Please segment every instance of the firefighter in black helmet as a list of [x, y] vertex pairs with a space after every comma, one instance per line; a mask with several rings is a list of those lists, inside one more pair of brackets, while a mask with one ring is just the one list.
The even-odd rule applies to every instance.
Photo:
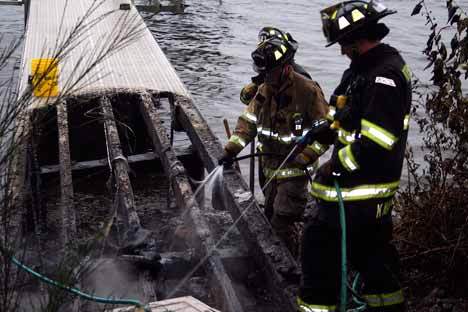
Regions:
[[311, 187], [311, 193], [317, 200], [318, 206], [317, 215], [305, 227], [303, 237], [302, 262], [303, 278], [298, 300], [299, 311], [336, 311], [339, 288], [341, 238], [337, 192], [334, 186], [335, 179], [340, 185], [346, 211], [347, 241], [347, 255], [350, 263], [361, 275], [364, 281], [362, 296], [367, 304], [367, 311], [404, 311], [404, 298], [399, 281], [399, 256], [392, 242], [392, 200], [399, 186], [407, 138], [411, 100], [411, 72], [397, 50], [381, 41], [390, 31], [379, 19], [394, 13], [376, 1], [345, 1], [321, 11], [323, 30], [329, 45], [340, 43], [342, 53], [351, 59], [350, 67], [344, 72], [341, 82], [334, 92], [329, 105], [334, 105], [329, 114], [331, 128], [325, 128], [321, 141], [335, 144], [331, 158], [319, 168]]
[[313, 167], [319, 155], [319, 143], [309, 145], [291, 161], [280, 167], [284, 160], [295, 146], [295, 141], [311, 128], [314, 121], [325, 117], [328, 111], [328, 106], [325, 100], [321, 89], [316, 82], [295, 72], [291, 64], [295, 53], [295, 49], [286, 38], [273, 37], [259, 43], [252, 55], [254, 71], [264, 75], [264, 82], [259, 86], [258, 91], [238, 120], [236, 128], [225, 148], [225, 154], [220, 160], [220, 164], [226, 164], [236, 155], [256, 136], [262, 147], [262, 151], [270, 155], [263, 157], [263, 172], [267, 180], [272, 180], [265, 188], [265, 214], [270, 221], [274, 230], [287, 246], [293, 255], [297, 255], [298, 239], [293, 223], [300, 220], [304, 211], [307, 201], [307, 180], [306, 170]]
[[[294, 39], [290, 33], [286, 33], [279, 29], [274, 27], [263, 27], [258, 34], [258, 45], [266, 40], [273, 38], [278, 38], [287, 41], [291, 49], [296, 53], [298, 48], [298, 43]], [[259, 86], [264, 82], [264, 73], [257, 72], [257, 75], [251, 78], [251, 82], [243, 87], [240, 93], [240, 99], [243, 104], [248, 105], [255, 95], [257, 91]], [[312, 78], [303, 67], [294, 62], [294, 59], [289, 60], [294, 71], [310, 79]], [[258, 175], [260, 187], [263, 189], [265, 182], [265, 177], [263, 173], [262, 157], [258, 157]], [[257, 149], [261, 153], [261, 145], [259, 145]]]
[[[258, 34], [258, 44], [266, 40], [273, 38], [279, 38], [288, 42], [291, 48], [295, 52], [297, 52], [298, 46], [297, 41], [293, 39], [292, 35], [274, 27], [263, 27]], [[258, 73], [259, 74], [251, 78], [252, 82], [243, 87], [240, 93], [240, 99], [242, 103], [248, 105], [257, 92], [258, 86], [264, 82], [264, 74]], [[296, 72], [310, 79], [312, 78], [308, 72], [301, 66], [297, 64], [292, 59], [291, 64]]]

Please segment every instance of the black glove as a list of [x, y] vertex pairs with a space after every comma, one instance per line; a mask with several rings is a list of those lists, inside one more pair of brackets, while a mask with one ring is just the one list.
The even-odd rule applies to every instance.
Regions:
[[300, 138], [298, 144], [304, 146], [304, 147], [311, 144], [316, 140], [320, 142], [323, 141], [324, 137], [333, 132], [330, 128], [330, 126], [329, 122], [325, 119], [321, 119], [313, 122], [313, 123], [310, 130], [304, 135]]
[[317, 175], [327, 179], [331, 177], [333, 174], [333, 167], [332, 162], [333, 161], [329, 160], [328, 161], [321, 165], [317, 170]]
[[222, 157], [218, 159], [218, 165], [223, 165], [225, 167], [231, 167], [234, 161], [232, 156], [226, 152], [225, 151]]
[[340, 127], [346, 129], [350, 129], [352, 126], [352, 118], [351, 107], [348, 105], [342, 108], [337, 108], [335, 113], [334, 118], [335, 121], [339, 121], [340, 125]]
[[324, 163], [317, 169], [316, 176], [317, 182], [324, 184], [332, 184], [334, 179], [338, 178], [341, 174], [341, 173], [337, 171], [334, 165], [334, 163], [333, 158]]

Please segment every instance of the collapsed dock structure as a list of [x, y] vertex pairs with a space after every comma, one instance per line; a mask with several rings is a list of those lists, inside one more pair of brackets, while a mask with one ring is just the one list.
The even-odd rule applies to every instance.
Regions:
[[[95, 294], [135, 296], [145, 303], [173, 297], [191, 295], [222, 311], [231, 312], [254, 311], [295, 311], [294, 294], [299, 281], [298, 269], [292, 256], [273, 231], [241, 175], [236, 170], [224, 170], [222, 179], [223, 207], [213, 207], [201, 196], [194, 196], [195, 180], [202, 180], [206, 173], [217, 169], [217, 159], [222, 155], [222, 144], [213, 133], [133, 4], [122, 0], [106, 0], [102, 1], [30, 0], [20, 81], [20, 101], [27, 101], [27, 107], [18, 118], [18, 148], [12, 158], [11, 171], [15, 173], [11, 187], [22, 210], [23, 235], [31, 235], [36, 241], [35, 248], [48, 255], [59, 255], [64, 250], [85, 244], [91, 240], [99, 241], [99, 251], [89, 250], [96, 263], [104, 267], [93, 274], [101, 278], [79, 281], [82, 287], [92, 286]], [[117, 280], [116, 265], [122, 278]], [[33, 295], [41, 296], [38, 289]]]

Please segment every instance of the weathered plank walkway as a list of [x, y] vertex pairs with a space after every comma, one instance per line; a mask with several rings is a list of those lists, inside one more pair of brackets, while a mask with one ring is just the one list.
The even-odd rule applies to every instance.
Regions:
[[[59, 90], [69, 95], [92, 94], [117, 90], [146, 91], [150, 90], [188, 96], [187, 91], [146, 25], [135, 7], [131, 5], [129, 10], [121, 10], [120, 5], [131, 1], [113, 0], [100, 1], [92, 0], [69, 1], [61, 0], [32, 0], [30, 4], [29, 16], [26, 28], [25, 43], [22, 64], [22, 75], [20, 83], [20, 92], [27, 88], [32, 72], [32, 59], [48, 59], [58, 57], [59, 76], [58, 81]], [[113, 50], [92, 68], [91, 72], [85, 72], [92, 63], [98, 61], [108, 49]], [[113, 46], [117, 40], [123, 41], [123, 45]], [[78, 85], [74, 84], [81, 78]]]

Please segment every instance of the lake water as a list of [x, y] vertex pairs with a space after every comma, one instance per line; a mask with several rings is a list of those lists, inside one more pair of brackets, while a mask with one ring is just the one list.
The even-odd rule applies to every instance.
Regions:
[[[258, 30], [265, 26], [275, 26], [291, 33], [300, 45], [296, 58], [297, 63], [303, 65], [321, 85], [328, 98], [339, 81], [341, 74], [349, 62], [340, 52], [336, 45], [325, 49], [325, 40], [322, 34], [319, 11], [335, 2], [320, 0], [271, 0], [267, 1], [225, 0], [187, 0], [186, 14], [178, 15], [163, 13], [148, 19], [147, 23], [162, 48], [192, 95], [196, 104], [202, 112], [215, 133], [223, 143], [227, 141], [222, 122], [223, 118], [228, 118], [232, 129], [244, 106], [239, 100], [239, 93], [243, 85], [249, 82], [252, 74], [250, 54], [255, 47]], [[387, 7], [397, 10], [398, 14], [388, 16], [383, 20], [392, 31], [384, 41], [399, 49], [415, 74], [423, 81], [428, 81], [431, 73], [423, 70], [427, 62], [421, 52], [425, 47], [429, 31], [422, 16], [409, 17], [417, 1], [409, 0], [388, 0], [383, 2]], [[4, 35], [3, 42], [7, 39], [19, 37], [23, 30], [23, 12], [22, 7], [0, 6], [0, 34]], [[444, 1], [440, 0], [427, 1], [440, 25], [447, 21], [447, 12]], [[421, 144], [421, 137], [415, 124], [411, 127], [409, 143], [415, 148], [417, 158], [422, 159], [422, 153], [418, 151]], [[0, 78], [10, 75], [15, 62], [11, 62], [10, 69], [0, 71]], [[466, 11], [468, 7], [468, 0], [454, 1]]]

